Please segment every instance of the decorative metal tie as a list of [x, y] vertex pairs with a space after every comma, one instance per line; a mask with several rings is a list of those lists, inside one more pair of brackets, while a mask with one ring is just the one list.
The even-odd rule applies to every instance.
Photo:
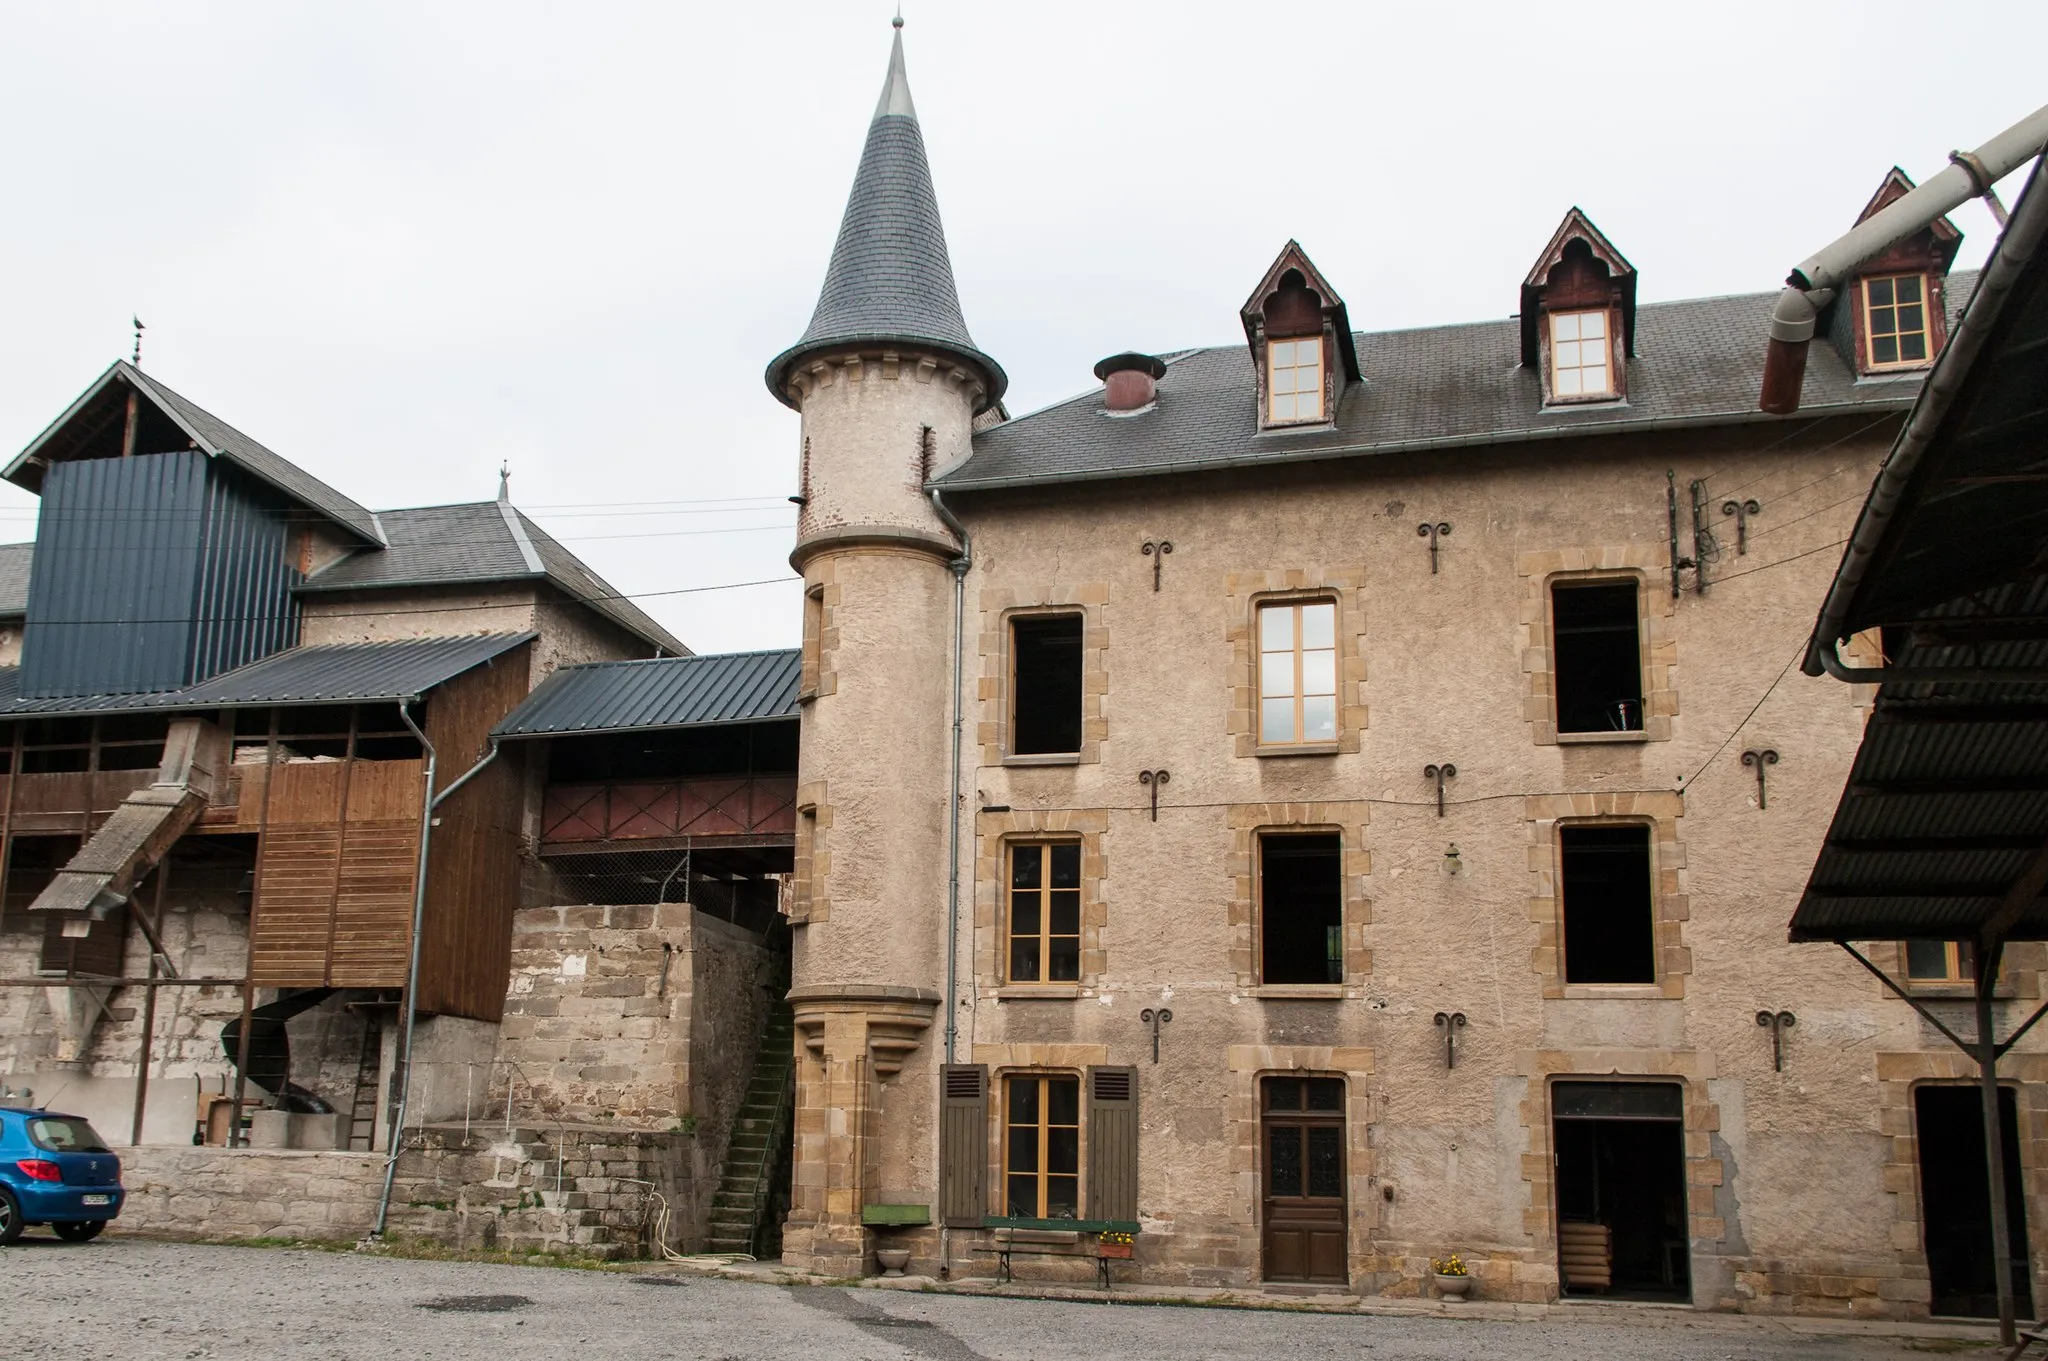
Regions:
[[1467, 1017], [1462, 1011], [1454, 1012], [1441, 1012], [1435, 1013], [1434, 1022], [1435, 1026], [1443, 1031], [1444, 1035], [1447, 1069], [1454, 1069], [1456, 1060], [1456, 1033], [1467, 1026]]
[[1141, 554], [1153, 559], [1153, 587], [1156, 594], [1161, 588], [1161, 575], [1164, 557], [1173, 551], [1173, 546], [1170, 541], [1162, 539], [1157, 541], [1145, 541], [1141, 546]]
[[1724, 515], [1732, 515], [1736, 518], [1737, 532], [1737, 550], [1738, 556], [1746, 554], [1747, 525], [1749, 518], [1760, 513], [1761, 509], [1760, 502], [1753, 498], [1742, 500], [1731, 499], [1723, 503], [1722, 510]]
[[1437, 813], [1440, 818], [1445, 817], [1445, 780], [1458, 776], [1457, 767], [1451, 763], [1433, 764], [1425, 765], [1423, 774], [1425, 778], [1434, 780], [1436, 789]]
[[1172, 1020], [1173, 1014], [1170, 1009], [1162, 1008], [1157, 1009], [1145, 1008], [1140, 1013], [1140, 1022], [1151, 1026], [1152, 1050], [1152, 1063], [1157, 1066], [1159, 1059], [1160, 1027]]
[[1156, 823], [1157, 819], [1159, 790], [1170, 781], [1170, 773], [1167, 769], [1142, 770], [1138, 776], [1139, 782], [1150, 789], [1150, 820]]
[[1757, 781], [1759, 810], [1767, 809], [1766, 767], [1779, 763], [1779, 754], [1773, 749], [1750, 749], [1743, 752], [1741, 758], [1742, 764], [1747, 767], [1754, 767]]
[[1773, 1011], [1761, 1010], [1756, 1013], [1756, 1022], [1759, 1027], [1767, 1028], [1771, 1031], [1774, 1071], [1783, 1072], [1783, 1055], [1782, 1046], [1783, 1032], [1795, 1026], [1797, 1022], [1795, 1014], [1788, 1010]]
[[1439, 537], [1450, 535], [1453, 526], [1448, 522], [1426, 522], [1418, 526], [1418, 536], [1428, 538], [1431, 567], [1431, 574], [1439, 574]]

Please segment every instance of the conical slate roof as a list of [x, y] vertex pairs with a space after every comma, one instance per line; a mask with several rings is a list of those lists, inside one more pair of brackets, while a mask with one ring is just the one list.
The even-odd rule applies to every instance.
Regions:
[[975, 346], [962, 314], [926, 155], [907, 81], [899, 19], [887, 75], [814, 315], [802, 338], [768, 365], [766, 381], [778, 399], [794, 406], [785, 387], [788, 371], [806, 355], [847, 344], [890, 342], [950, 353], [983, 370], [990, 381], [983, 405], [993, 405], [1005, 390], [1008, 379], [999, 365]]

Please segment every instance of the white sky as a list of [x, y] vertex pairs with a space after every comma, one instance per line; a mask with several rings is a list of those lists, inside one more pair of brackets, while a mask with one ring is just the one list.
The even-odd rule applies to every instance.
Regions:
[[[0, 3], [0, 453], [21, 448], [129, 344], [131, 313], [147, 322], [147, 370], [372, 509], [489, 498], [508, 459], [515, 499], [623, 591], [639, 593], [788, 576], [797, 419], [766, 393], [761, 370], [807, 324], [887, 61], [890, 5], [873, 0], [758, 4]], [[1240, 339], [1236, 309], [1287, 237], [1299, 238], [1366, 330], [1501, 317], [1565, 208], [1579, 203], [1639, 269], [1643, 301], [1772, 289], [1794, 263], [1845, 230], [1891, 164], [1923, 179], [2047, 99], [2048, 4], [1601, 4], [1173, 3], [1002, 6], [911, 0], [907, 59], [970, 330], [1011, 374], [1010, 410], [1024, 412], [1092, 385], [1093, 360], [1122, 349], [1160, 350]], [[648, 599], [642, 604], [700, 651], [792, 645], [799, 594], [787, 584]], [[34, 498], [0, 488], [0, 541], [32, 538]], [[1959, 267], [1981, 262], [1995, 228], [1974, 202], [1954, 214], [1966, 234]]]

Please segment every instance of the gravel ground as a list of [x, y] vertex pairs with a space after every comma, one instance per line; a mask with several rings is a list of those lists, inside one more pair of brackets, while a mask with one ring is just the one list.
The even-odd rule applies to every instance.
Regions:
[[1760, 1321], [1655, 1309], [1630, 1320], [1493, 1322], [993, 1299], [927, 1293], [779, 1286], [693, 1277], [645, 1277], [573, 1270], [110, 1239], [74, 1246], [33, 1234], [0, 1253], [0, 1354], [17, 1361], [46, 1358], [136, 1361], [261, 1358], [265, 1361], [389, 1361], [393, 1358], [500, 1361], [564, 1357], [709, 1361], [851, 1358], [900, 1361], [1103, 1361], [1107, 1358], [1238, 1361], [1279, 1356], [1295, 1361], [1372, 1357], [1376, 1361], [1581, 1361], [1609, 1357], [1664, 1361], [1868, 1361], [1955, 1349], [1951, 1342], [1801, 1334]]

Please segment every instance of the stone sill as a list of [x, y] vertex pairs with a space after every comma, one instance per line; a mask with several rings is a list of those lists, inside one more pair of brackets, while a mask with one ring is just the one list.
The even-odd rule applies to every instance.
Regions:
[[1350, 989], [1344, 984], [1327, 984], [1260, 985], [1250, 989], [1250, 995], [1257, 998], [1272, 1000], [1342, 1000], [1351, 995]]
[[[1941, 983], [1907, 982], [1907, 991], [1914, 999], [1922, 1001], [1975, 1003], [1975, 986], [1969, 982]], [[2016, 990], [2002, 979], [1993, 989], [1992, 1000], [1998, 1002], [2009, 1002], [2019, 1000]]]
[[1000, 985], [995, 992], [998, 1001], [1025, 1000], [1073, 1001], [1082, 997], [1081, 985], [1077, 984], [1050, 984], [1046, 985], [1028, 984]]
[[1262, 745], [1253, 747], [1253, 756], [1260, 758], [1341, 755], [1341, 745], [1337, 742], [1284, 745]]
[[1664, 992], [1662, 983], [1638, 983], [1634, 984], [1564, 984], [1562, 998], [1553, 1000], [1673, 1000]]
[[1631, 730], [1614, 732], [1558, 733], [1554, 741], [1560, 745], [1595, 744], [1630, 744], [1645, 743], [1652, 740], [1645, 730]]
[[1009, 767], [1074, 766], [1082, 763], [1081, 753], [1072, 753], [1005, 755], [1002, 760], [1002, 766]]
[[1046, 1244], [1073, 1245], [1080, 1243], [1082, 1235], [1077, 1231], [1035, 1230], [1002, 1228], [991, 1231], [995, 1244]]

